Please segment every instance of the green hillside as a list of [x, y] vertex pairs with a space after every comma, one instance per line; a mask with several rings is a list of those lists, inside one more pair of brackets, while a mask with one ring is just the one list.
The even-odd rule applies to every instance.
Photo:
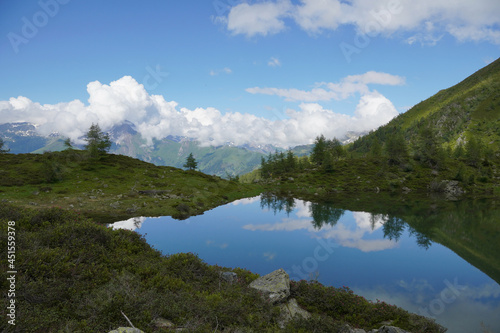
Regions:
[[404, 137], [410, 144], [414, 144], [421, 128], [430, 127], [436, 130], [436, 135], [444, 146], [449, 146], [453, 148], [473, 137], [479, 140], [497, 153], [500, 148], [500, 58], [470, 76], [461, 82], [450, 88], [443, 90], [426, 100], [421, 102], [406, 112], [400, 115], [384, 126], [366, 136], [359, 139], [352, 146], [352, 152], [367, 153], [376, 138], [384, 144], [395, 129], [404, 133]]
[[170, 215], [181, 218], [197, 214], [229, 201], [258, 194], [259, 189], [195, 171], [186, 171], [171, 167], [158, 166], [125, 156], [108, 154], [98, 159], [90, 158], [85, 151], [67, 150], [65, 151], [40, 154], [0, 154], [0, 200], [25, 207], [58, 207], [78, 211], [88, 215], [114, 217], [115, 221], [121, 217]]
[[443, 90], [397, 117], [387, 124], [346, 146], [342, 146], [338, 140], [321, 136], [316, 138], [316, 143], [309, 158], [294, 153], [295, 159], [279, 155], [266, 159], [265, 172], [254, 171], [239, 178], [246, 182], [255, 182], [261, 179], [270, 188], [278, 186], [281, 191], [287, 191], [296, 196], [326, 197], [338, 192], [400, 192], [439, 193], [446, 194], [448, 198], [456, 198], [464, 194], [476, 196], [494, 196], [500, 194], [500, 58], [449, 89]]

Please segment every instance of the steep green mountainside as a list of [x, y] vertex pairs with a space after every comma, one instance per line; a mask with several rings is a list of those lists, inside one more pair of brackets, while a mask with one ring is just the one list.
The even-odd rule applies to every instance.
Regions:
[[497, 152], [500, 146], [500, 58], [473, 74], [453, 87], [443, 90], [426, 100], [421, 102], [406, 112], [400, 115], [387, 124], [366, 136], [359, 139], [352, 146], [352, 152], [367, 153], [376, 137], [383, 143], [397, 130], [401, 130], [409, 143], [414, 143], [420, 129], [424, 127], [430, 127], [436, 130], [436, 135], [444, 145], [453, 148], [458, 144], [465, 142], [470, 138], [474, 137]]

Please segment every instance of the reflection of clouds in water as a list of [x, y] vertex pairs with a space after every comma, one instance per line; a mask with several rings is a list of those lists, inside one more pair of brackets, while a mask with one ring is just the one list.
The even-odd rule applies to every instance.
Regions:
[[353, 240], [348, 240], [339, 242], [339, 245], [346, 247], [359, 249], [363, 252], [367, 252], [380, 251], [396, 247], [396, 242], [384, 239], [385, 240], [372, 240], [357, 239]]
[[234, 206], [241, 205], [246, 205], [251, 204], [257, 202], [259, 202], [261, 199], [260, 195], [255, 197], [247, 198], [237, 200], [232, 202], [231, 205], [236, 205]]
[[469, 287], [465, 290], [461, 292], [467, 297], [473, 298], [474, 299], [491, 298], [495, 298], [500, 300], [500, 285], [499, 285], [495, 283], [491, 283], [489, 284], [485, 284], [481, 286], [473, 287]]
[[317, 237], [334, 240], [341, 246], [352, 248], [356, 248], [364, 252], [380, 251], [396, 247], [397, 243], [388, 239], [370, 239], [372, 240], [363, 239], [366, 233], [371, 233], [383, 226], [384, 220], [382, 216], [373, 216], [372, 214], [363, 212], [353, 212], [354, 221], [356, 225], [354, 230], [348, 229], [344, 223], [338, 223], [333, 226], [329, 225], [325, 225], [319, 230], [314, 228], [311, 218], [310, 203], [297, 200], [294, 212], [298, 219], [290, 218], [283, 218], [280, 222], [272, 224], [246, 224], [242, 229], [253, 231], [288, 231], [305, 230]]
[[[466, 288], [455, 293], [443, 281], [439, 281], [437, 285], [433, 286], [430, 281], [423, 279], [415, 279], [411, 281], [398, 280], [399, 291], [386, 290], [386, 286], [377, 286], [372, 289], [352, 288], [355, 293], [373, 301], [378, 299], [402, 307], [411, 312], [420, 314], [423, 308], [440, 324], [448, 328], [448, 332], [460, 333], [471, 332], [482, 332], [481, 321], [492, 332], [500, 332], [500, 321], [499, 317], [500, 309], [500, 286], [494, 282], [476, 286], [466, 286]], [[447, 302], [442, 301], [443, 307], [439, 308], [436, 304], [442, 300], [443, 294]], [[454, 282], [451, 278], [448, 282], [453, 284]], [[435, 308], [440, 312], [431, 312]], [[460, 285], [464, 282], [459, 281]]]
[[311, 216], [310, 207], [310, 203], [300, 200], [295, 200], [295, 207], [294, 211], [297, 217], [304, 218], [310, 218]]
[[224, 249], [228, 247], [229, 245], [227, 243], [223, 243], [219, 244], [214, 241], [210, 240], [207, 240], [206, 243], [207, 246], [210, 247], [216, 247], [222, 249]]
[[270, 261], [274, 259], [276, 257], [276, 253], [268, 252], [264, 253], [263, 252], [263, 257], [264, 257], [266, 261]]
[[243, 229], [253, 231], [292, 231], [304, 229], [313, 232], [315, 231], [310, 219], [301, 219], [283, 218], [280, 223], [268, 224], [248, 224], [243, 226]]
[[360, 229], [367, 230], [371, 233], [372, 232], [378, 229], [383, 226], [384, 222], [385, 222], [382, 215], [374, 215], [370, 213], [362, 212], [353, 212], [353, 216], [357, 225]]
[[135, 217], [127, 220], [116, 222], [112, 224], [108, 225], [110, 227], [115, 230], [120, 229], [124, 229], [133, 231], [139, 228], [141, 228], [142, 225], [146, 219], [146, 217]]

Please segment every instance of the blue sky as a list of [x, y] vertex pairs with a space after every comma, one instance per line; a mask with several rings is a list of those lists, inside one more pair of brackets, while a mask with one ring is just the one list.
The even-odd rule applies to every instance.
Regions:
[[192, 136], [207, 144], [219, 144], [230, 141], [239, 144], [249, 141], [287, 146], [310, 142], [319, 134], [341, 137], [348, 130], [363, 131], [378, 127], [409, 107], [458, 82], [500, 56], [500, 2], [493, 0], [454, 2], [440, 0], [400, 1], [276, 0], [253, 1], [213, 0], [154, 1], [9, 0], [0, 2], [0, 122], [29, 121], [38, 124], [41, 134], [56, 131], [77, 141], [92, 122], [99, 122], [105, 130], [125, 120], [133, 122], [146, 139], [160, 138], [170, 134]]

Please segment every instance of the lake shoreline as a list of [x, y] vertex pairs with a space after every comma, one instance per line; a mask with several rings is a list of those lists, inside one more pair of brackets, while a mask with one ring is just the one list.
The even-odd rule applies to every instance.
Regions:
[[[198, 322], [197, 331], [207, 329], [213, 330], [216, 324], [213, 320], [217, 314], [219, 324], [228, 327], [262, 327], [262, 331], [277, 331], [277, 314], [270, 305], [260, 301], [259, 295], [245, 287], [258, 276], [240, 268], [225, 268], [207, 265], [194, 255], [180, 253], [166, 257], [154, 250], [137, 233], [121, 230], [112, 230], [75, 213], [56, 208], [37, 210], [26, 210], [5, 204], [0, 211], [0, 219], [4, 230], [7, 221], [15, 221], [20, 241], [18, 247], [19, 258], [17, 262], [18, 267], [19, 287], [23, 289], [23, 298], [28, 298], [18, 308], [18, 323], [41, 328], [60, 327], [62, 317], [67, 327], [84, 332], [94, 332], [97, 326], [103, 331], [114, 326], [118, 327], [123, 320], [119, 310], [124, 311], [136, 326], [144, 328], [146, 332], [160, 332], [152, 323], [157, 317], [167, 318], [177, 325], [185, 327], [189, 323]], [[443, 332], [435, 323], [422, 317], [414, 317], [404, 310], [396, 307], [362, 301], [348, 290], [341, 291], [335, 288], [306, 283], [301, 285], [301, 299], [305, 300], [313, 294], [314, 307], [308, 306], [306, 300], [301, 304], [310, 310], [316, 308], [310, 321], [291, 321], [287, 327], [292, 333], [310, 325], [331, 329], [345, 323], [356, 312], [358, 320], [350, 323], [355, 327], [376, 328], [377, 323], [392, 319], [393, 325], [408, 329], [419, 327], [435, 327], [426, 332]], [[346, 313], [340, 321], [328, 316], [328, 309], [318, 310], [318, 292], [324, 293], [325, 301], [338, 302], [326, 296], [333, 290], [337, 290], [345, 301], [353, 298], [348, 307], [342, 306]], [[221, 270], [235, 271], [240, 278], [241, 284], [221, 286], [218, 275]], [[35, 303], [28, 300], [38, 295], [40, 286], [45, 286], [45, 300]], [[359, 312], [361, 308], [382, 316], [374, 322]], [[200, 313], [214, 313], [214, 318], [197, 319]], [[242, 322], [235, 319], [241, 316], [247, 318]], [[231, 306], [226, 309], [225, 302], [230, 302]], [[116, 296], [124, 303], [116, 303]], [[84, 315], [92, 310], [93, 316]], [[176, 313], [179, 306], [185, 309]], [[186, 317], [180, 313], [192, 313]], [[129, 299], [134, 294], [139, 298]], [[79, 304], [88, 304], [83, 309]], [[104, 295], [114, 295], [111, 299]], [[34, 306], [37, 310], [27, 310]], [[157, 312], [160, 305], [163, 310]], [[45, 263], [36, 265], [41, 260]], [[132, 285], [128, 281], [136, 281]]]

